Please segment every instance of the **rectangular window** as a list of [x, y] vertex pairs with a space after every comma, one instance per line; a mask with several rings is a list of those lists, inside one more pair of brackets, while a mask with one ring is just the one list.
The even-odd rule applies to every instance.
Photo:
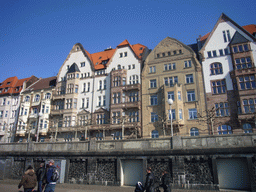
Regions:
[[217, 57], [217, 54], [215, 49], [213, 52], [213, 57]]
[[127, 57], [127, 52], [124, 52], [124, 57]]
[[212, 90], [213, 94], [217, 94], [226, 93], [226, 85], [225, 80], [216, 80], [218, 81], [213, 81], [211, 82], [212, 88]]
[[101, 106], [101, 96], [98, 96], [98, 106]]
[[46, 112], [45, 111], [45, 105], [42, 105], [42, 113]]
[[153, 112], [151, 112], [151, 121], [152, 123], [158, 121], [158, 117], [157, 113]]
[[223, 37], [225, 44], [227, 42], [226, 33], [227, 32], [223, 31]]
[[123, 57], [123, 53], [119, 53], [119, 57], [122, 58]]
[[188, 102], [193, 101], [195, 101], [195, 91], [193, 90], [191, 91], [187, 91], [187, 98]]
[[191, 109], [188, 109], [189, 113], [189, 119], [197, 119], [197, 109], [195, 108]]
[[0, 111], [0, 118], [4, 117], [3, 116], [3, 111]]
[[152, 79], [154, 80], [150, 80], [150, 88], [156, 88], [157, 87], [156, 80], [157, 79]]
[[8, 111], [6, 111], [5, 116], [6, 117], [8, 117]]
[[49, 113], [49, 106], [46, 106], [46, 113]]
[[77, 99], [74, 99], [74, 106], [73, 104], [75, 110], [77, 107]]
[[220, 56], [223, 56], [224, 54], [222, 49], [220, 49], [219, 52]]
[[169, 99], [173, 99], [171, 100], [175, 101], [174, 92], [172, 91], [173, 92], [168, 92], [168, 96], [167, 94], [168, 98]]
[[86, 98], [86, 108], [89, 108], [89, 98]]
[[229, 43], [231, 39], [231, 38], [229, 30], [227, 30], [227, 35]]
[[234, 46], [233, 49], [233, 53], [238, 53], [238, 49], [237, 46]]
[[229, 52], [228, 48], [225, 48], [224, 51], [225, 55], [228, 55], [229, 53]]
[[103, 106], [106, 106], [106, 96], [103, 96]]
[[185, 68], [190, 68], [191, 66], [191, 60], [187, 60], [189, 61], [184, 61]]
[[244, 44], [244, 51], [248, 51], [249, 49], [248, 45], [246, 44]]
[[85, 62], [81, 62], [81, 67], [85, 67]]
[[219, 116], [229, 116], [229, 110], [228, 103], [224, 102], [225, 103], [220, 102], [222, 103], [215, 103], [215, 109], [217, 118]]
[[239, 69], [243, 69], [252, 68], [251, 58], [249, 57], [245, 57], [247, 58], [239, 58], [235, 59], [236, 68]]
[[189, 83], [193, 83], [193, 74], [188, 74], [190, 75], [186, 75], [186, 83], [189, 84]]
[[85, 100], [86, 99], [82, 98], [82, 104], [81, 108], [84, 108]]
[[150, 98], [150, 103], [152, 106], [157, 105], [157, 95], [151, 95]]
[[175, 109], [171, 109], [171, 114], [169, 109], [169, 120], [172, 120], [170, 119], [175, 120], [176, 120], [176, 116]]
[[88, 92], [90, 92], [90, 82], [88, 82], [87, 91]]
[[241, 90], [250, 89], [256, 89], [256, 84], [254, 75], [249, 75], [251, 76], [243, 76], [239, 77], [239, 81], [240, 87]]
[[211, 58], [212, 56], [211, 51], [208, 51], [207, 54], [208, 54], [208, 58]]
[[245, 99], [244, 98], [243, 103], [244, 113], [254, 113], [255, 112], [256, 100], [256, 99], [247, 99], [249, 100]]
[[179, 109], [179, 119], [182, 120], [183, 120], [183, 118], [182, 109]]
[[178, 100], [182, 100], [181, 97], [181, 93], [182, 92], [178, 91]]
[[156, 71], [156, 70], [155, 66], [151, 66], [149, 69], [149, 73], [155, 73]]

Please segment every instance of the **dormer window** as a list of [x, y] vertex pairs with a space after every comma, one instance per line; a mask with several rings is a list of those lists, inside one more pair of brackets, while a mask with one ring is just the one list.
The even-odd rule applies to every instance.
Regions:
[[103, 58], [101, 57], [100, 55], [99, 59]]
[[9, 83], [11, 82], [7, 82], [7, 85], [11, 84]]
[[144, 49], [142, 48], [144, 47], [140, 47], [140, 50]]
[[85, 62], [81, 62], [81, 67], [85, 67]]
[[96, 62], [96, 65], [98, 65], [98, 62]]
[[79, 48], [79, 47], [77, 47], [76, 49], [78, 52]]

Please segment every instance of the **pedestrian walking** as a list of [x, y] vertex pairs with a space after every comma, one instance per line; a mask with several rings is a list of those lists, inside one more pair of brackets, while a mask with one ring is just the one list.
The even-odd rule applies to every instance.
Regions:
[[43, 192], [54, 192], [57, 180], [59, 179], [59, 174], [56, 167], [54, 165], [54, 160], [50, 160], [49, 163], [49, 167], [46, 174], [46, 184], [45, 191]]
[[155, 185], [154, 187], [155, 183], [155, 178], [151, 168], [149, 166], [147, 169], [146, 181], [144, 186], [144, 190], [146, 190], [146, 192], [154, 192], [155, 190]]
[[18, 186], [19, 191], [22, 186], [23, 186], [24, 190], [24, 192], [29, 192], [33, 191], [36, 186], [37, 182], [37, 178], [32, 166], [30, 164], [27, 169], [22, 177], [22, 178]]
[[41, 163], [40, 166], [40, 168], [38, 169], [36, 173], [37, 177], [38, 184], [38, 188], [37, 192], [42, 192], [43, 189], [42, 188], [43, 183], [46, 178], [46, 171], [44, 165], [44, 163]]
[[171, 192], [170, 185], [169, 187], [170, 179], [169, 175], [167, 171], [163, 171], [162, 173], [161, 182], [160, 186], [163, 187], [164, 191], [165, 192]]

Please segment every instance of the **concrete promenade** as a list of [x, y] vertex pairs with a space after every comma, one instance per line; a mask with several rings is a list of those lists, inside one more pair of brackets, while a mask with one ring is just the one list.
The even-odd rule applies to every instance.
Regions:
[[[92, 185], [72, 184], [57, 184], [56, 187], [55, 192], [134, 192], [135, 187], [128, 187], [110, 186]], [[18, 185], [19, 181], [15, 180], [0, 180], [0, 192], [18, 192]], [[172, 192], [214, 192], [214, 190], [187, 190], [177, 189], [173, 189]], [[234, 190], [220, 190], [223, 192], [234, 192]], [[163, 191], [162, 189], [159, 190]], [[22, 190], [23, 192], [23, 187]], [[238, 191], [241, 192], [243, 191]]]

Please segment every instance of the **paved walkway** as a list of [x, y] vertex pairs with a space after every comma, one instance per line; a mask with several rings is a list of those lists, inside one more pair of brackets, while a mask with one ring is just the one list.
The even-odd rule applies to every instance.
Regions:
[[[57, 184], [56, 187], [55, 192], [134, 192], [135, 187], [127, 187], [111, 186], [91, 185], [71, 184]], [[15, 180], [0, 180], [0, 192], [17, 192], [18, 190], [18, 185], [19, 181]], [[175, 189], [171, 191], [174, 192], [215, 192], [217, 191], [198, 190], [187, 190]], [[230, 192], [232, 191], [220, 190], [223, 192]], [[162, 188], [161, 191], [163, 191]], [[241, 192], [243, 191], [238, 191]]]

